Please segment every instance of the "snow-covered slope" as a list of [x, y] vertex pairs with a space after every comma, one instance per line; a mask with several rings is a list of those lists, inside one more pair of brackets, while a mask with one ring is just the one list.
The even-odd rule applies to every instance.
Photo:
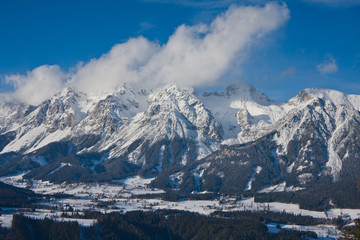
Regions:
[[236, 85], [229, 85], [225, 91], [219, 91], [212, 93], [205, 93], [199, 98], [204, 104], [213, 114], [216, 120], [221, 123], [224, 129], [224, 140], [223, 144], [230, 144], [243, 143], [255, 140], [269, 132], [272, 128], [273, 124], [286, 113], [284, 107], [284, 103], [272, 101], [263, 93], [257, 90], [253, 86], [246, 84], [240, 84]]

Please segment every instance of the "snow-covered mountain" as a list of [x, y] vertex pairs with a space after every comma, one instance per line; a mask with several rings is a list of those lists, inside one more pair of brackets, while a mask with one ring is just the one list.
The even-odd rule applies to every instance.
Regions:
[[[78, 93], [69, 88], [63, 90], [50, 99], [35, 107], [31, 106], [8, 104], [3, 103], [1, 110], [4, 116], [1, 120], [1, 156], [8, 156], [15, 153], [21, 156], [21, 161], [16, 157], [19, 162], [28, 161], [32, 163], [20, 165], [33, 167], [38, 164], [42, 167], [52, 160], [37, 155], [41, 152], [50, 144], [67, 143], [66, 151], [60, 154], [65, 156], [91, 154], [95, 153], [101, 155], [100, 159], [95, 160], [90, 164], [93, 169], [99, 164], [111, 162], [115, 159], [131, 164], [142, 170], [144, 175], [153, 175], [172, 165], [182, 165], [203, 157], [218, 149], [223, 137], [223, 128], [214, 118], [211, 113], [197, 97], [191, 89], [181, 90], [174, 86], [169, 86], [153, 93], [142, 90], [137, 91], [124, 87], [111, 93], [95, 93], [89, 96], [83, 93]], [[54, 168], [62, 165], [59, 161]], [[3, 169], [7, 168], [3, 161]], [[33, 155], [37, 157], [26, 158]], [[39, 161], [39, 156], [44, 160]]]
[[[279, 146], [277, 150], [278, 154], [287, 156], [291, 164], [286, 171], [290, 172], [295, 171], [304, 173], [298, 177], [308, 182], [310, 177], [314, 177], [308, 174], [314, 166], [320, 164], [321, 168], [320, 174], [330, 174], [334, 180], [338, 179], [341, 173], [343, 161], [356, 159], [359, 154], [358, 149], [354, 151], [353, 147], [358, 148], [359, 144], [358, 138], [356, 134], [359, 130], [360, 116], [359, 112], [360, 108], [360, 96], [352, 95], [347, 95], [338, 91], [323, 89], [305, 89], [287, 103], [290, 110], [283, 119], [277, 123], [275, 128], [278, 132], [274, 138]], [[291, 109], [292, 105], [296, 107]]]
[[[305, 89], [286, 103], [276, 103], [263, 98], [263, 102], [255, 104], [253, 98], [247, 98], [247, 101], [240, 102], [244, 105], [236, 113], [241, 130], [236, 139], [242, 144], [223, 146], [217, 151], [201, 160], [159, 176], [154, 182], [154, 186], [183, 191], [203, 191], [233, 193], [250, 192], [254, 193], [293, 192], [300, 191], [306, 195], [302, 201], [298, 194], [293, 201], [311, 202], [310, 198], [322, 203], [322, 207], [335, 203], [344, 206], [360, 196], [357, 184], [360, 167], [360, 96], [354, 95], [348, 95], [337, 91], [325, 89]], [[228, 103], [231, 102], [230, 106], [235, 106], [229, 94], [224, 93], [217, 96], [226, 96]], [[288, 201], [295, 196], [291, 195], [283, 195], [282, 201]], [[239, 118], [239, 113], [246, 112], [245, 117]], [[220, 112], [225, 110], [220, 108], [220, 103], [216, 109]], [[214, 116], [222, 116], [215, 111]], [[256, 117], [261, 120], [255, 122]]]
[[191, 89], [180, 89], [175, 86], [168, 86], [155, 91], [132, 89], [126, 86], [111, 92], [104, 92], [89, 94], [77, 92], [70, 88], [65, 89], [38, 106], [2, 102], [0, 106], [0, 174], [5, 175], [22, 171], [29, 171], [27, 177], [57, 181], [108, 181], [134, 175], [158, 177], [154, 184], [164, 188], [172, 188], [188, 191], [259, 191], [257, 192], [295, 190], [304, 189], [317, 182], [328, 179], [332, 182], [340, 182], [345, 179], [353, 178], [360, 169], [360, 96], [345, 94], [337, 91], [324, 89], [305, 89], [286, 103], [269, 100], [265, 94], [246, 84], [230, 85], [225, 91], [197, 94]]

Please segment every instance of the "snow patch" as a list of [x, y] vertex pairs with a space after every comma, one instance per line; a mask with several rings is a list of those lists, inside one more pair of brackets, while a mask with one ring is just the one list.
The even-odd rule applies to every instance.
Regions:
[[176, 173], [175, 173], [169, 176], [169, 180], [172, 186], [173, 186], [173, 190], [179, 190], [178, 188], [182, 182], [183, 180], [184, 173], [182, 172], [178, 172]]
[[294, 161], [291, 165], [286, 168], [287, 173], [291, 173], [294, 167], [295, 163]]
[[196, 192], [200, 192], [201, 188], [201, 184], [202, 182], [201, 177], [196, 168], [195, 170], [194, 168], [193, 175], [196, 187]]
[[339, 177], [340, 172], [342, 168], [342, 161], [338, 155], [336, 151], [336, 143], [337, 135], [340, 134], [345, 125], [348, 121], [344, 120], [340, 125], [341, 126], [337, 126], [330, 139], [329, 138], [328, 151], [328, 161], [325, 165], [331, 169], [331, 173], [334, 181], [337, 181]]
[[56, 172], [62, 168], [66, 166], [72, 166], [72, 164], [70, 163], [61, 163], [60, 166], [55, 169], [48, 174], [50, 175]]
[[[318, 238], [324, 239], [336, 239], [342, 236], [342, 235], [341, 231], [336, 229], [336, 226], [332, 225], [324, 225], [308, 226], [291, 224], [289, 224], [268, 223], [267, 226], [269, 232], [277, 234], [281, 229], [293, 231], [309, 231], [314, 232], [317, 234]], [[280, 228], [276, 227], [280, 225]]]
[[157, 169], [159, 173], [162, 171], [162, 166], [163, 158], [165, 147], [165, 145], [162, 145], [160, 149], [158, 162], [158, 166]]
[[139, 176], [132, 176], [134, 177], [130, 177], [120, 180], [113, 180], [113, 182], [117, 182], [122, 183], [125, 187], [129, 189], [138, 188], [143, 188], [147, 187], [147, 185], [151, 183], [155, 178], [142, 178]]
[[11, 228], [12, 218], [13, 220], [13, 214], [1, 214], [0, 217], [0, 226], [6, 228]]
[[47, 165], [48, 163], [45, 157], [41, 156], [32, 156], [30, 157], [31, 161], [38, 163], [41, 167], [42, 166]]
[[311, 180], [313, 176], [311, 173], [304, 173], [300, 175], [297, 178], [300, 184], [304, 185], [311, 181]]
[[261, 172], [262, 168], [259, 166], [256, 167], [255, 168], [254, 166], [253, 171], [248, 181], [244, 190], [246, 191], [251, 190], [252, 186], [252, 184], [255, 179], [256, 174], [259, 174]]
[[279, 183], [279, 184], [268, 187], [265, 188], [257, 192], [262, 193], [278, 192], [282, 192], [285, 191], [286, 183], [287, 182], [281, 182], [283, 183]]

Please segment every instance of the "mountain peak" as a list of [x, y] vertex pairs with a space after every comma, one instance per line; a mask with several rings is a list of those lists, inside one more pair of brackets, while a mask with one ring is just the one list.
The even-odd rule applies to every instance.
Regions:
[[336, 90], [320, 88], [308, 88], [299, 92], [296, 96], [289, 100], [289, 104], [291, 105], [295, 105], [305, 103], [314, 99], [320, 99], [329, 103], [332, 104], [340, 106], [346, 106], [347, 108], [354, 109], [359, 111], [360, 109], [360, 96], [356, 95], [350, 95]]
[[226, 94], [229, 96], [244, 94], [257, 95], [267, 98], [265, 94], [254, 88], [253, 85], [248, 84], [244, 83], [239, 83], [235, 84], [231, 84], [227, 86], [226, 90]]
[[236, 100], [242, 102], [254, 102], [263, 105], [268, 105], [271, 100], [262, 92], [254, 88], [252, 85], [244, 83], [238, 83], [236, 84], [231, 84], [226, 87], [225, 91], [217, 90], [219, 91], [211, 92], [205, 92], [201, 95], [204, 97], [216, 96], [217, 97], [224, 97]]

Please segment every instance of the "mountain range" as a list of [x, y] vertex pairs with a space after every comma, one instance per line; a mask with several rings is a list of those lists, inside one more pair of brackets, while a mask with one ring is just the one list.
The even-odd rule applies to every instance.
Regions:
[[356, 184], [359, 178], [360, 164], [360, 96], [347, 94], [327, 89], [305, 89], [287, 102], [271, 101], [265, 94], [246, 84], [229, 85], [224, 91], [197, 93], [192, 89], [182, 89], [172, 85], [157, 90], [133, 89], [127, 86], [108, 92], [82, 93], [68, 87], [37, 106], [1, 101], [0, 109], [0, 176], [25, 172], [24, 178], [47, 180], [58, 183], [69, 182], [108, 182], [136, 175], [153, 179], [152, 186], [170, 191], [191, 193], [214, 192], [233, 194], [256, 194], [259, 199], [283, 198], [293, 202], [302, 202], [302, 198], [314, 198], [318, 206], [359, 207], [356, 199], [360, 199], [360, 187]]

